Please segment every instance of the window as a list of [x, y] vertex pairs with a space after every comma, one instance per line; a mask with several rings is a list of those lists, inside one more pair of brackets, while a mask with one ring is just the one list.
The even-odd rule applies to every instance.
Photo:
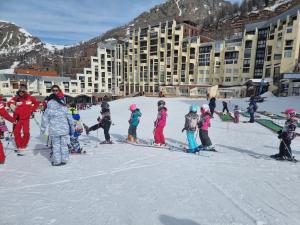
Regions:
[[284, 58], [291, 58], [292, 56], [292, 51], [285, 51], [284, 54]]
[[265, 78], [269, 78], [271, 75], [271, 68], [266, 68], [265, 73]]
[[286, 31], [286, 33], [292, 33], [293, 32], [293, 28], [292, 27], [288, 27]]
[[250, 72], [250, 68], [243, 68], [243, 73], [249, 73]]
[[7, 83], [3, 83], [2, 86], [4, 88], [8, 88], [9, 86], [9, 84]]
[[232, 73], [232, 69], [230, 68], [226, 68], [226, 73]]
[[274, 60], [281, 60], [282, 55], [280, 54], [274, 54]]
[[245, 43], [245, 48], [252, 48], [252, 40], [247, 40]]
[[225, 77], [225, 82], [231, 82], [231, 77]]

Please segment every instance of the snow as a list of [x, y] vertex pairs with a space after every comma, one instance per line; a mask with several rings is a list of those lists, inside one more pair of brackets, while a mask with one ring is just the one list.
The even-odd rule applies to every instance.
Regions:
[[54, 52], [56, 50], [63, 50], [61, 49], [72, 47], [70, 44], [70, 46], [64, 45], [58, 45], [47, 43], [46, 44], [45, 42], [44, 47], [50, 51]]
[[0, 70], [0, 74], [13, 74], [14, 73], [14, 69], [10, 69], [12, 68], [8, 69], [4, 69]]
[[265, 93], [260, 96], [262, 97], [275, 97], [272, 92], [268, 91], [269, 92], [265, 92]]
[[[98, 145], [99, 139], [104, 140], [103, 131], [93, 132], [89, 136], [81, 135], [80, 141], [89, 154], [72, 156], [70, 161], [65, 167], [51, 167], [49, 160], [49, 152], [38, 148], [44, 147], [45, 141], [39, 134], [39, 129], [35, 121], [31, 119], [31, 137], [30, 148], [35, 149], [30, 151], [23, 157], [18, 157], [11, 151], [12, 143], [7, 150], [7, 161], [5, 165], [0, 165], [0, 224], [67, 224], [148, 225], [182, 225], [241, 224], [245, 225], [258, 224], [300, 224], [300, 196], [298, 188], [300, 184], [300, 164], [270, 160], [264, 156], [277, 153], [279, 141], [277, 135], [258, 124], [241, 123], [237, 124], [223, 122], [216, 116], [212, 121], [209, 133], [219, 152], [203, 152], [199, 155], [195, 155], [152, 148], [141, 147], [117, 143], [113, 145]], [[111, 129], [111, 137], [115, 140], [127, 134], [129, 113], [128, 108], [131, 103], [137, 104], [143, 114], [138, 130], [138, 138], [147, 140], [152, 139], [153, 122], [156, 117], [156, 105], [158, 98], [137, 97], [139, 98], [128, 98], [111, 102], [111, 109], [114, 125]], [[168, 121], [165, 131], [167, 142], [173, 144], [186, 142], [185, 135], [181, 132], [184, 122], [184, 116], [187, 112], [190, 104], [200, 104], [207, 103], [205, 99], [165, 98], [168, 109]], [[259, 109], [279, 113], [287, 107], [293, 107], [300, 111], [300, 97], [277, 98], [273, 97], [258, 105]], [[90, 126], [96, 123], [100, 108], [98, 106], [80, 113], [83, 121]], [[231, 110], [236, 103], [243, 109], [248, 104], [245, 99], [227, 99]], [[300, 138], [296, 138], [292, 144], [295, 156], [299, 158]], [[221, 109], [221, 99], [217, 99], [218, 109]], [[40, 120], [41, 115], [37, 113], [36, 118]], [[4, 141], [4, 147], [8, 144]]]
[[179, 16], [181, 16], [182, 15], [182, 11], [179, 5], [179, 1], [181, 0], [176, 0], [176, 4], [179, 11]]
[[286, 4], [290, 2], [292, 2], [292, 0], [278, 0], [280, 1], [276, 1], [274, 5], [273, 3], [273, 5], [269, 7], [265, 7], [264, 10], [273, 11], [277, 10], [275, 9], [282, 5]]
[[19, 31], [25, 35], [25, 37], [32, 37], [32, 35], [27, 31], [23, 28], [19, 28]]

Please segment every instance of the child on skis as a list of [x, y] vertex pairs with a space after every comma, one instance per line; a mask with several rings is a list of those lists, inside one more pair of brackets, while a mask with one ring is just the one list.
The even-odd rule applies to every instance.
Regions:
[[234, 123], [239, 123], [240, 111], [239, 107], [237, 106], [239, 105], [235, 105], [234, 110]]
[[72, 115], [74, 122], [74, 128], [75, 132], [70, 136], [70, 140], [69, 149], [70, 153], [82, 153], [82, 149], [80, 145], [80, 143], [78, 139], [82, 132], [83, 132], [83, 129], [82, 125], [80, 121], [80, 115], [77, 113], [73, 113]]
[[186, 116], [185, 114], [185, 124], [183, 129], [182, 130], [183, 133], [186, 129], [187, 141], [188, 139], [188, 144], [189, 150], [188, 148], [187, 152], [192, 153], [194, 153], [198, 151], [198, 147], [197, 143], [195, 139], [195, 133], [197, 129], [197, 125], [199, 122], [199, 115], [197, 114], [198, 106], [194, 105], [190, 106], [189, 112]]
[[158, 108], [158, 112], [156, 121], [154, 123], [154, 139], [155, 145], [164, 146], [165, 146], [165, 138], [163, 132], [165, 125], [166, 125], [167, 109], [165, 106], [165, 101], [161, 100], [157, 102]]
[[140, 118], [142, 115], [140, 111], [135, 104], [131, 104], [133, 105], [130, 105], [129, 110], [131, 111], [131, 115], [129, 121], [128, 121], [129, 123], [128, 136], [127, 140], [131, 142], [138, 142], [137, 137], [137, 132], [136, 134], [138, 123], [139, 125], [140, 119]]
[[99, 122], [91, 127], [86, 126], [88, 125], [83, 124], [84, 127], [87, 135], [88, 135], [90, 131], [94, 131], [100, 128], [103, 128], [104, 131], [105, 141], [101, 142], [101, 144], [112, 144], [112, 140], [111, 142], [109, 131], [112, 123], [111, 118], [110, 110], [109, 105], [107, 102], [102, 102], [101, 105], [101, 113], [100, 111], [101, 116], [97, 118], [98, 121]]
[[208, 150], [213, 151], [214, 149], [214, 148], [208, 135], [208, 129], [210, 126], [210, 122], [211, 116], [209, 107], [207, 104], [203, 104], [201, 108], [201, 115], [200, 120], [198, 124], [199, 130], [199, 135], [202, 145], [200, 146], [200, 150]]
[[291, 145], [292, 140], [296, 137], [296, 130], [297, 124], [296, 111], [293, 109], [287, 109], [285, 112], [286, 116], [287, 114], [287, 119], [284, 126], [282, 130], [278, 132], [278, 138], [281, 140], [279, 148], [279, 153], [274, 155], [271, 155], [272, 158], [279, 160], [286, 160], [284, 159], [291, 160], [291, 161], [295, 160], [292, 154]]

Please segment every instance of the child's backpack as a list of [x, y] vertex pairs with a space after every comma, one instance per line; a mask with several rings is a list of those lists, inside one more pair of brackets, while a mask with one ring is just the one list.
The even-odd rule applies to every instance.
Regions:
[[196, 131], [197, 129], [199, 117], [196, 113], [190, 113], [186, 115], [186, 129], [189, 131]]

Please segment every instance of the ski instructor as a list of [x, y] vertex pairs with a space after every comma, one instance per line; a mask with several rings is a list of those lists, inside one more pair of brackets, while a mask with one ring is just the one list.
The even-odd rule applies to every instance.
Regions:
[[17, 151], [20, 152], [26, 149], [29, 141], [30, 135], [30, 118], [32, 113], [36, 111], [39, 105], [39, 102], [33, 97], [28, 94], [26, 85], [22, 84], [21, 84], [17, 93], [8, 103], [8, 105], [12, 110], [14, 112], [13, 117], [16, 121], [16, 123], [13, 129]]
[[[11, 117], [5, 109], [4, 104], [2, 102], [2, 96], [0, 96], [0, 116], [1, 116], [7, 120], [13, 123], [14, 121], [13, 117]], [[6, 157], [4, 153], [3, 148], [1, 141], [0, 142], [0, 164], [4, 164], [5, 163], [5, 159]]]

